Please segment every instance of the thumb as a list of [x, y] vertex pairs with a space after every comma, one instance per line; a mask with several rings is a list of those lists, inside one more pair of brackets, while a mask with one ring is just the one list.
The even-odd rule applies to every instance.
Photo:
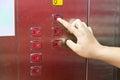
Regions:
[[71, 40], [67, 40], [66, 43], [68, 47], [74, 51], [75, 51], [76, 47], [77, 47], [76, 43]]
[[93, 31], [91, 27], [88, 27], [89, 31], [93, 34]]

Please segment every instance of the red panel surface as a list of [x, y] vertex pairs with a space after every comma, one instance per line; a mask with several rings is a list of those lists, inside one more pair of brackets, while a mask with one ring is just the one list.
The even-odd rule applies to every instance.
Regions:
[[0, 37], [0, 80], [17, 80], [18, 78], [18, 61], [17, 46], [17, 38], [15, 37]]
[[[86, 71], [85, 60], [86, 59], [82, 58], [74, 53], [68, 48], [65, 46], [64, 42], [67, 38], [71, 38], [74, 39], [72, 35], [67, 36], [68, 32], [56, 21], [56, 17], [60, 17], [65, 18], [63, 19], [69, 20], [72, 18], [80, 18], [84, 21], [86, 22], [87, 18], [86, 16], [87, 14], [87, 0], [64, 0], [64, 5], [62, 6], [53, 6], [52, 4], [52, 0], [18, 0], [18, 27], [19, 45], [20, 67], [19, 72], [20, 70], [19, 76], [20, 80], [85, 80], [85, 73]], [[38, 63], [30, 63], [30, 57], [29, 57], [31, 53], [42, 53], [42, 62]], [[41, 73], [41, 75], [35, 76], [31, 76], [30, 69], [31, 66], [42, 66]], [[39, 27], [41, 31], [42, 35], [38, 37], [31, 36], [30, 31], [31, 27]], [[31, 50], [30, 42], [32, 41], [41, 41], [42, 45], [42, 48], [38, 50]], [[53, 47], [53, 41], [57, 41], [55, 40], [61, 40], [62, 42], [61, 46], [60, 43], [54, 44], [55, 45], [60, 45], [60, 47]], [[56, 28], [61, 28], [61, 30], [56, 30], [54, 33], [54, 29]], [[56, 16], [55, 18], [54, 16], [55, 14]], [[36, 70], [34, 71], [38, 71], [40, 70]], [[63, 32], [60, 31], [63, 30]], [[58, 35], [53, 35], [56, 34]]]

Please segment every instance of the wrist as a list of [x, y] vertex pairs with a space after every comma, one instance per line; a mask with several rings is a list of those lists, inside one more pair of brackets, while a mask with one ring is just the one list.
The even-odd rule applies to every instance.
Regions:
[[96, 45], [98, 46], [95, 46], [93, 53], [94, 54], [93, 59], [100, 60], [102, 60], [105, 55], [104, 52], [104, 48], [105, 48], [107, 47], [100, 44]]
[[106, 51], [105, 50], [109, 47], [101, 45], [98, 47], [97, 46], [96, 53], [95, 52], [96, 56], [95, 59], [104, 61], [104, 59], [106, 59], [107, 54], [105, 53]]

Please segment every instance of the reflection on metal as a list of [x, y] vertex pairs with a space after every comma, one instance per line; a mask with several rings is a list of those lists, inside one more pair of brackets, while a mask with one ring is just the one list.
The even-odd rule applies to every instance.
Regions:
[[[116, 35], [118, 35], [118, 32], [115, 31], [119, 28], [120, 24], [120, 20], [118, 18], [120, 15], [120, 10], [118, 9], [120, 6], [120, 1], [118, 0], [91, 0], [91, 6], [90, 15], [89, 26], [91, 26], [95, 35], [100, 43], [104, 45], [112, 46], [116, 46], [116, 39], [117, 39]], [[89, 69], [88, 73], [89, 71], [88, 78], [89, 76], [88, 80], [116, 80], [115, 72], [116, 72], [113, 66], [107, 64], [103, 62], [94, 60], [89, 60], [89, 66], [88, 71]]]

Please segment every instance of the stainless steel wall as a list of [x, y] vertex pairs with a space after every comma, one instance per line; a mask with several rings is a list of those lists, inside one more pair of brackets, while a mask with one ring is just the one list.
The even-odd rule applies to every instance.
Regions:
[[[95, 36], [101, 44], [108, 46], [117, 46], [119, 41], [119, 34], [120, 30], [119, 32], [120, 26], [120, 1], [118, 0], [90, 0], [90, 8], [89, 6], [90, 11], [89, 22], [89, 26], [91, 26], [95, 35]], [[116, 70], [115, 67], [112, 66], [108, 64], [101, 61], [91, 60], [89, 60], [88, 63], [88, 80], [116, 80], [116, 78], [114, 74], [116, 74]]]

